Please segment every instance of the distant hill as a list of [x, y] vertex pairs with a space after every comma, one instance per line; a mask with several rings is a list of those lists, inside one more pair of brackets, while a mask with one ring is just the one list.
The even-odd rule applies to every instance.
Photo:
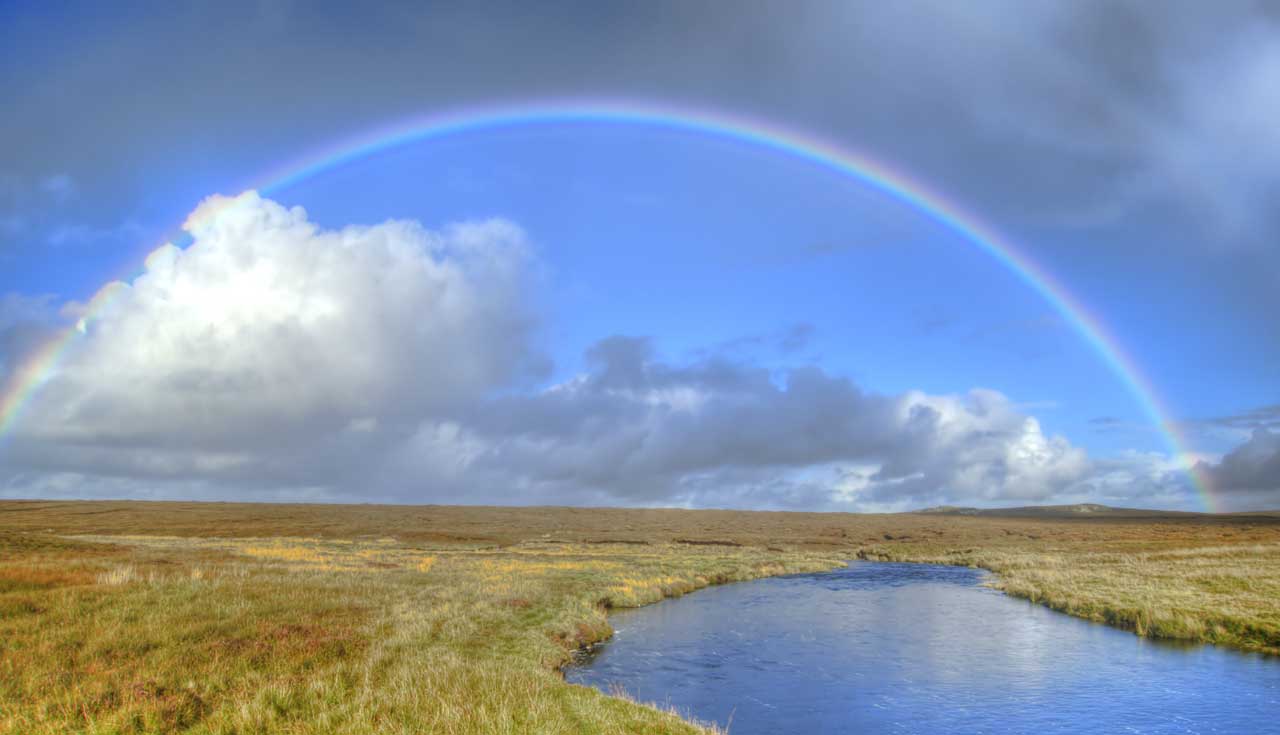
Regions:
[[1029, 506], [984, 509], [958, 506], [937, 506], [909, 512], [916, 514], [956, 516], [1027, 517], [1031, 518], [1106, 517], [1120, 518], [1183, 517], [1201, 515], [1205, 514], [1180, 511], [1122, 508], [1117, 508], [1099, 504], [1085, 503], [1084, 504]]
[[1031, 506], [983, 509], [972, 507], [945, 505], [926, 508], [908, 512], [914, 514], [945, 516], [973, 516], [1039, 518], [1180, 518], [1205, 517], [1258, 518], [1280, 518], [1280, 509], [1217, 514], [1151, 509], [1119, 508], [1099, 504], [1085, 503], [1083, 504]]
[[986, 511], [973, 507], [946, 505], [941, 505], [910, 511], [909, 513], [917, 514], [940, 515], [980, 515]]

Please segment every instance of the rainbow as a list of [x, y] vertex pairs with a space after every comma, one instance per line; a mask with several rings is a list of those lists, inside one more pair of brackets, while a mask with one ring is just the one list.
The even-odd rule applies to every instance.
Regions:
[[[1073, 297], [1067, 288], [1007, 239], [959, 205], [900, 172], [857, 151], [766, 122], [684, 109], [676, 109], [625, 102], [559, 102], [542, 104], [476, 108], [412, 119], [317, 151], [259, 176], [240, 188], [270, 194], [343, 165], [406, 145], [464, 134], [534, 125], [588, 124], [649, 127], [726, 140], [788, 156], [868, 186], [904, 204], [954, 232], [978, 250], [996, 260], [1051, 305], [1087, 343], [1130, 392], [1187, 475], [1206, 509], [1213, 513], [1217, 508], [1208, 478], [1194, 467], [1195, 455], [1152, 384], [1099, 318]], [[89, 303], [80, 322], [46, 344], [13, 373], [0, 397], [0, 439], [10, 433], [30, 399], [52, 375], [88, 320], [103, 310], [117, 289], [107, 287]], [[184, 230], [200, 223], [188, 220], [181, 228], [172, 229], [163, 242], [179, 242]], [[210, 211], [203, 216], [214, 219], [218, 212]]]

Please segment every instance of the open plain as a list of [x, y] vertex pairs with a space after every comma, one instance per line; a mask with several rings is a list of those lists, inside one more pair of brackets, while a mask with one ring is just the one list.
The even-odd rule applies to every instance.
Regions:
[[833, 568], [852, 558], [977, 565], [997, 573], [992, 583], [1008, 593], [1137, 633], [1280, 654], [1280, 516], [1265, 514], [1222, 516], [1067, 508], [1006, 515], [943, 513], [880, 515], [627, 509], [276, 505], [201, 503], [0, 501], [0, 733], [50, 733], [697, 732], [700, 728], [664, 711], [565, 683], [557, 672], [576, 649], [608, 637], [610, 607], [634, 607], [717, 583]]

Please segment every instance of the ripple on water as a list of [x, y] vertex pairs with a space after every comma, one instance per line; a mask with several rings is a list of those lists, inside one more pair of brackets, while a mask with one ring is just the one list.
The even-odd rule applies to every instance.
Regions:
[[699, 719], [732, 724], [732, 734], [832, 732], [955, 733], [1280, 733], [1280, 659], [1206, 646], [1171, 646], [1059, 614], [1037, 605], [1007, 597], [983, 586], [985, 572], [966, 568], [853, 561], [847, 569], [722, 586], [611, 616], [617, 635], [579, 665], [566, 669], [567, 680], [608, 690], [617, 685], [639, 700], [668, 704]]

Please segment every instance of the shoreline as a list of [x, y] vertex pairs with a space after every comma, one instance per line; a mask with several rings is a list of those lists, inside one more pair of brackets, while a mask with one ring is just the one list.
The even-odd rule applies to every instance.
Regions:
[[[671, 599], [676, 599], [700, 590], [725, 584], [745, 583], [792, 574], [819, 573], [845, 567], [852, 561], [864, 561], [870, 563], [898, 563], [960, 567], [982, 570], [993, 577], [986, 585], [1012, 599], [1021, 600], [1044, 607], [1061, 614], [1134, 634], [1139, 637], [1154, 641], [1197, 646], [1206, 645], [1216, 646], [1236, 653], [1262, 656], [1280, 661], [1280, 648], [1242, 646], [1208, 639], [1161, 635], [1149, 628], [1141, 632], [1136, 624], [1125, 617], [1117, 615], [1100, 617], [1083, 614], [1076, 609], [1055, 605], [1050, 598], [1042, 596], [1038, 598], [1017, 590], [1010, 590], [1001, 571], [992, 567], [956, 559], [919, 559], [904, 555], [889, 555], [860, 548], [855, 556], [827, 569], [764, 575], [709, 584], [678, 594], [667, 596], [638, 605], [615, 609], [636, 610]], [[614, 632], [611, 625], [608, 634], [600, 638], [587, 642], [570, 651], [570, 660], [555, 668], [563, 681], [565, 667], [587, 665], [596, 648], [613, 639]], [[665, 709], [657, 703], [638, 701], [619, 691], [607, 692], [591, 685], [570, 683], [571, 686], [587, 686], [605, 695], [680, 716], [692, 725], [718, 732], [715, 726], [689, 719], [677, 711]], [[607, 613], [616, 608], [606, 608]]]
[[1019, 579], [1008, 569], [997, 563], [972, 560], [966, 557], [929, 557], [880, 549], [859, 549], [857, 558], [867, 561], [947, 565], [981, 569], [993, 575], [995, 580], [991, 587], [1014, 599], [1021, 599], [1070, 616], [1135, 634], [1147, 639], [1218, 646], [1241, 652], [1280, 658], [1280, 634], [1248, 628], [1242, 631], [1233, 630], [1234, 626], [1209, 616], [1192, 618], [1190, 624], [1184, 613], [1163, 609], [1126, 607], [1095, 598], [1081, 599], [1075, 590], [1055, 588]]
[[[703, 722], [689, 717], [673, 708], [665, 708], [659, 703], [636, 700], [622, 690], [606, 692], [590, 685], [573, 683], [566, 680], [564, 670], [568, 666], [584, 665], [575, 659], [580, 656], [591, 656], [596, 648], [606, 643], [615, 636], [611, 623], [606, 634], [569, 650], [569, 659], [555, 666], [554, 671], [565, 686], [588, 688], [602, 695], [678, 717], [691, 726], [715, 735], [727, 732], [714, 723]], [[678, 599], [705, 589], [734, 584], [744, 584], [765, 579], [795, 575], [822, 573], [845, 567], [854, 559], [836, 561], [824, 568], [763, 574], [739, 579], [713, 580], [689, 590], [647, 601], [639, 605], [629, 606], [604, 606], [606, 621], [613, 610], [637, 610], [671, 600]], [[769, 550], [773, 553], [787, 554], [792, 552]]]

